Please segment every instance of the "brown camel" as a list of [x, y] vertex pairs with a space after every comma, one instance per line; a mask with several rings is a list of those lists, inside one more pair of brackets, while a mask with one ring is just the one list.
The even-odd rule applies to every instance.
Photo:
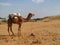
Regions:
[[18, 30], [18, 35], [21, 35], [21, 26], [23, 22], [28, 22], [31, 18], [31, 17], [35, 15], [33, 13], [29, 13], [27, 17], [28, 18], [24, 18], [21, 16], [10, 14], [9, 14], [8, 18], [9, 16], [8, 21], [8, 32], [10, 36], [10, 30], [12, 33], [13, 36], [14, 34], [12, 30], [12, 24], [14, 23], [19, 25]]

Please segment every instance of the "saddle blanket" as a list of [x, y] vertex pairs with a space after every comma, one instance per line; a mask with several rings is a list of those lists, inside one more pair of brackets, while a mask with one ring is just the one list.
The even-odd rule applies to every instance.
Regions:
[[17, 19], [19, 17], [14, 17], [14, 19]]

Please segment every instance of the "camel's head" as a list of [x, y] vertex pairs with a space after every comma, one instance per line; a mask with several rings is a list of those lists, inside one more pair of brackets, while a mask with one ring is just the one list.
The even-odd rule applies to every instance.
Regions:
[[33, 13], [29, 13], [30, 18], [31, 17], [36, 15]]

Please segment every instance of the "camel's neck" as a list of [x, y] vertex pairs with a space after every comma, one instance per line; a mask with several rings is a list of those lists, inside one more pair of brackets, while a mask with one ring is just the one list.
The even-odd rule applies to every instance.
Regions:
[[32, 16], [28, 15], [26, 19], [28, 22], [30, 20]]

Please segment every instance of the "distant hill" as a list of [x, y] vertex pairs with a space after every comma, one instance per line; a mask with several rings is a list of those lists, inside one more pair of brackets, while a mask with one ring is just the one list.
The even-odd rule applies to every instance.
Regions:
[[49, 16], [41, 18], [32, 19], [31, 21], [42, 21], [46, 22], [54, 20], [60, 20], [60, 15], [57, 15], [53, 16]]
[[60, 20], [60, 15], [57, 15], [53, 16], [48, 16], [41, 19], [44, 21], [49, 21], [56, 20]]

